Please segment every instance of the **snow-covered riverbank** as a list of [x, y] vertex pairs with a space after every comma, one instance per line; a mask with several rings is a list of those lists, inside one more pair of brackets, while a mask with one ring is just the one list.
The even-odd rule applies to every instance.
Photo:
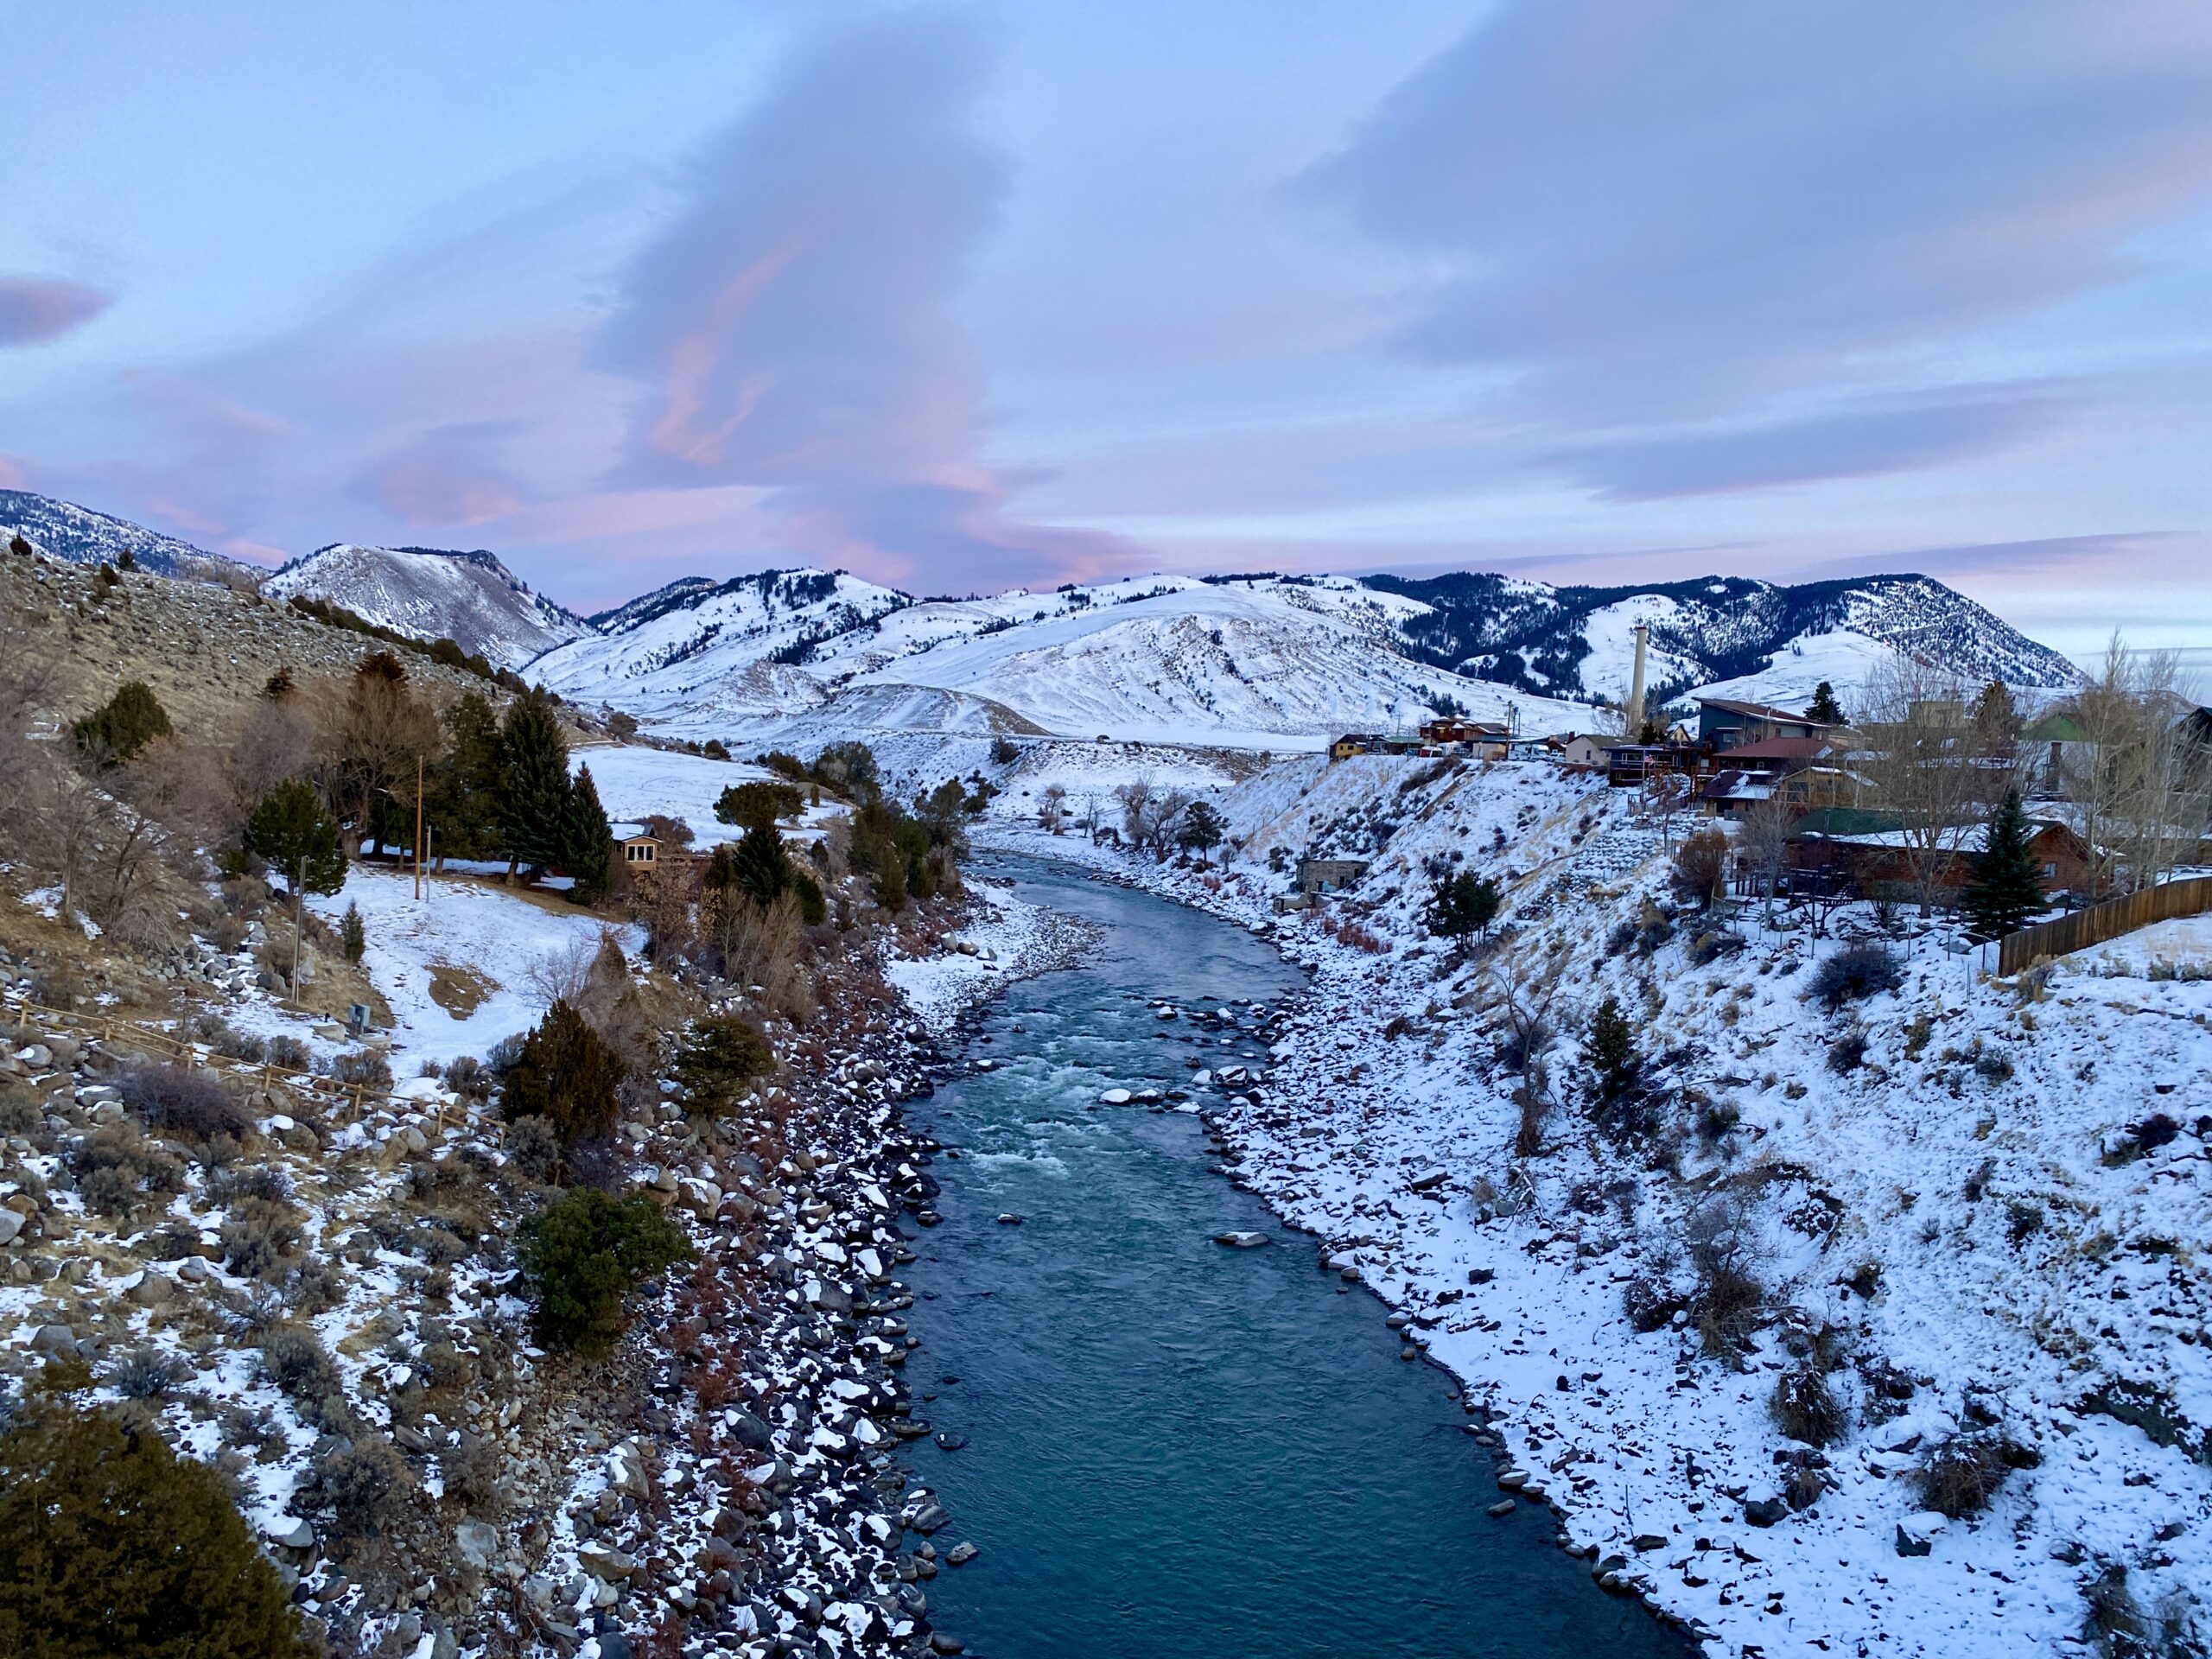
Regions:
[[[2212, 1393], [2199, 1241], [2212, 1220], [2198, 1089], [2212, 1062], [2212, 987], [2184, 980], [2060, 972], [2046, 988], [1974, 984], [1936, 931], [1891, 939], [1900, 984], [1831, 1012], [1805, 989], [1834, 941], [1675, 915], [1658, 826], [1631, 823], [1624, 801], [1536, 767], [1461, 768], [1366, 779], [1301, 760], [1262, 774], [1224, 803], [1248, 858], [1391, 828], [1360, 890], [1376, 953], [1331, 936], [1319, 917], [1271, 915], [1285, 880], [1248, 861], [1230, 873], [1177, 869], [999, 820], [992, 842], [1074, 860], [1271, 932], [1315, 979], [1263, 1086], [1213, 1112], [1244, 1179], [1382, 1294], [1491, 1414], [1515, 1465], [1599, 1570], [1706, 1633], [1714, 1652], [1967, 1655], [2070, 1649], [2121, 1586], [2149, 1628], [2200, 1617], [2188, 1598], [2212, 1578], [2212, 1472], [2202, 1461]], [[1627, 1009], [1669, 1120], [1645, 1138], [1603, 1135], [1586, 1116], [1573, 1051], [1598, 1001], [1610, 994]], [[1506, 884], [1505, 944], [1452, 971], [1417, 925], [1427, 863], [1456, 854]], [[1523, 1002], [1547, 980], [1560, 1081], [1533, 1154], [1516, 1156], [1517, 1075], [1498, 1062], [1507, 981]], [[1973, 1454], [1999, 1484], [1986, 1511], [1952, 1520], [1932, 1514], [1918, 1473], [1937, 1447]], [[1719, 1249], [1756, 1282], [1758, 1306], [1731, 1332], [1700, 1333], [1698, 1260]], [[1821, 1448], [1786, 1437], [1771, 1409], [1779, 1379], [1821, 1373], [1843, 1432]]]

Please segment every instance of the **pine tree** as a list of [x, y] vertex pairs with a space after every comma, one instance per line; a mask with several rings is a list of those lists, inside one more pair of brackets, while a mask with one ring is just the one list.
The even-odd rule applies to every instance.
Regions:
[[192, 1655], [196, 1659], [307, 1659], [310, 1652], [276, 1570], [262, 1554], [216, 1471], [188, 1458], [176, 1458], [151, 1423], [109, 1410], [78, 1412], [59, 1403], [41, 1403], [0, 1440], [0, 1650], [28, 1659], [99, 1659], [115, 1655]]
[[612, 849], [611, 830], [588, 765], [579, 768], [563, 811], [560, 863], [574, 880], [570, 896], [579, 903], [590, 903], [606, 891]]
[[499, 807], [504, 785], [504, 752], [499, 715], [482, 694], [466, 692], [442, 715], [447, 748], [433, 766], [426, 811], [430, 823], [432, 849], [440, 856], [473, 858], [488, 855], [499, 845]]
[[1209, 803], [1202, 799], [1192, 802], [1186, 810], [1179, 834], [1179, 839], [1184, 846], [1198, 852], [1203, 863], [1212, 848], [1220, 844], [1224, 837], [1226, 826], [1219, 812]]
[[1631, 1028], [1616, 998], [1608, 995], [1591, 1017], [1581, 1054], [1598, 1080], [1600, 1098], [1611, 1102], [1627, 1091], [1641, 1065]]
[[341, 889], [346, 875], [338, 824], [327, 815], [319, 794], [302, 780], [292, 779], [280, 785], [257, 806], [247, 824], [244, 840], [245, 849], [283, 873], [290, 886], [293, 913], [292, 981], [295, 997], [297, 988], [304, 893], [330, 894]]
[[359, 963], [365, 951], [365, 923], [356, 903], [350, 902], [341, 919], [340, 932], [342, 953], [349, 963]]
[[730, 885], [741, 889], [764, 911], [792, 884], [794, 873], [781, 836], [772, 826], [756, 826], [747, 830], [738, 844], [730, 861]]
[[1824, 679], [1816, 685], [1812, 700], [1806, 711], [1806, 719], [1826, 725], [1839, 725], [1844, 722], [1844, 714], [1835, 696], [1832, 685]]
[[518, 864], [537, 871], [557, 861], [562, 852], [562, 828], [570, 791], [566, 741], [549, 702], [534, 693], [518, 699], [509, 710], [500, 733], [504, 765], [498, 824], [501, 849], [510, 857], [510, 879]]
[[153, 692], [142, 680], [124, 683], [102, 709], [76, 722], [73, 729], [80, 749], [97, 764], [133, 760], [153, 739], [171, 734], [171, 721]]
[[618, 1088], [626, 1075], [626, 1065], [569, 1002], [559, 999], [524, 1041], [518, 1056], [505, 1074], [501, 1111], [508, 1122], [532, 1116], [543, 1118], [550, 1125], [564, 1147], [602, 1135], [616, 1121]]
[[2032, 830], [2016, 790], [2010, 790], [1986, 830], [1984, 849], [1974, 858], [1973, 874], [1962, 894], [1961, 906], [1977, 936], [1984, 939], [2000, 938], [2020, 929], [2047, 906], [2032, 847]]

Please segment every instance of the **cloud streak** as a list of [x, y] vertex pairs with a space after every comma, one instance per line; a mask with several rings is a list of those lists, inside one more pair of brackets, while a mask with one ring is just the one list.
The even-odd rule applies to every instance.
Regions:
[[113, 296], [86, 284], [67, 279], [20, 276], [0, 276], [0, 348], [41, 346], [58, 340], [93, 321], [113, 303]]
[[[1523, 414], [1560, 425], [1621, 427], [1770, 417], [1792, 395], [1940, 388], [1940, 353], [2027, 315], [2124, 283], [2144, 269], [2138, 238], [2212, 201], [2212, 12], [2182, 0], [2124, 0], [2089, 9], [2057, 0], [1979, 8], [1892, 0], [1771, 6], [1760, 0], [1510, 0], [1398, 86], [1303, 184], [1374, 238], [1423, 264], [1389, 340], [1410, 361], [1484, 371]], [[1776, 482], [1853, 474], [1872, 449], [1885, 469], [1937, 462], [1959, 451], [1964, 425], [1994, 438], [1999, 418], [1988, 410], [1878, 422], [1857, 416], [1776, 426], [1764, 437]], [[1710, 449], [1688, 440], [1618, 454], [1638, 474], [1620, 499], [1756, 483], [1757, 463], [1732, 484]]]
[[1110, 538], [1025, 524], [1008, 513], [1013, 481], [980, 460], [980, 377], [957, 308], [979, 249], [1000, 219], [1010, 184], [1010, 162], [976, 130], [975, 108], [993, 74], [999, 43], [980, 14], [962, 7], [879, 13], [804, 42], [758, 104], [700, 148], [685, 170], [681, 208], [631, 266], [597, 359], [645, 388], [615, 480], [623, 486], [760, 487], [770, 518], [798, 551], [894, 574], [987, 579], [1013, 559], [1110, 557]]

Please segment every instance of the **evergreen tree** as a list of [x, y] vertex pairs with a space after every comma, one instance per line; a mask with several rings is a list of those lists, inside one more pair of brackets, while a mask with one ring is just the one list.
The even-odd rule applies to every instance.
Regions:
[[485, 696], [472, 690], [461, 696], [442, 715], [447, 747], [430, 774], [426, 814], [431, 828], [431, 848], [440, 856], [473, 858], [488, 855], [499, 846], [499, 804], [504, 785], [504, 753], [499, 715]]
[[549, 1345], [573, 1350], [587, 1359], [601, 1358], [610, 1351], [627, 1325], [626, 1300], [645, 1283], [693, 1254], [682, 1230], [644, 1192], [618, 1199], [594, 1188], [581, 1187], [563, 1194], [518, 1228], [516, 1257], [535, 1303], [536, 1334]]
[[1211, 849], [1222, 843], [1225, 834], [1225, 825], [1218, 811], [1208, 801], [1196, 800], [1186, 810], [1178, 836], [1184, 846], [1198, 852], [1203, 863]]
[[570, 791], [566, 741], [549, 702], [534, 692], [515, 701], [502, 726], [503, 781], [498, 808], [499, 842], [510, 859], [510, 879], [518, 864], [536, 872], [559, 860], [563, 826]]
[[320, 795], [304, 781], [290, 779], [264, 798], [249, 819], [244, 839], [245, 849], [283, 873], [290, 887], [293, 916], [292, 982], [296, 997], [304, 893], [308, 892], [327, 894], [341, 890], [346, 868], [338, 825], [328, 817]]
[[616, 1091], [626, 1071], [621, 1060], [568, 1001], [556, 1000], [537, 1027], [524, 1040], [518, 1056], [505, 1074], [501, 1108], [506, 1121], [538, 1116], [550, 1124], [564, 1147], [605, 1134], [614, 1122], [618, 1105]]
[[1426, 921], [1430, 933], [1463, 944], [1466, 938], [1485, 930], [1497, 915], [1502, 901], [1502, 893], [1494, 880], [1478, 876], [1470, 869], [1436, 877], [1426, 910]]
[[0, 1439], [0, 1650], [21, 1659], [111, 1659], [111, 1656], [192, 1656], [194, 1659], [308, 1659], [310, 1652], [274, 1567], [261, 1552], [225, 1488], [225, 1477], [191, 1459], [174, 1456], [153, 1425], [110, 1411], [80, 1412], [44, 1402]]
[[81, 751], [98, 763], [133, 760], [153, 739], [171, 734], [171, 721], [152, 691], [143, 681], [133, 680], [122, 684], [105, 706], [76, 722], [73, 729]]
[[356, 904], [350, 901], [341, 920], [340, 933], [342, 952], [348, 963], [359, 963], [365, 952], [365, 932], [364, 920]]
[[611, 830], [588, 767], [580, 766], [563, 811], [560, 863], [574, 880], [570, 896], [579, 903], [590, 903], [606, 891], [612, 850]]
[[1984, 939], [2000, 938], [2020, 929], [2047, 906], [2031, 843], [2033, 833], [2016, 790], [2009, 790], [1986, 829], [1983, 850], [1974, 858], [1973, 873], [1961, 901], [1976, 936]]
[[747, 830], [730, 857], [728, 885], [742, 890], [754, 904], [765, 910], [793, 883], [794, 871], [780, 834], [774, 827], [757, 825]]
[[1631, 1027], [1615, 997], [1608, 995], [1591, 1017], [1581, 1056], [1595, 1075], [1601, 1099], [1609, 1102], [1618, 1098], [1630, 1088], [1641, 1066]]
[[1844, 722], [1844, 714], [1836, 698], [1831, 683], [1824, 680], [1816, 685], [1812, 700], [1806, 710], [1806, 719], [1826, 725], [1839, 725]]

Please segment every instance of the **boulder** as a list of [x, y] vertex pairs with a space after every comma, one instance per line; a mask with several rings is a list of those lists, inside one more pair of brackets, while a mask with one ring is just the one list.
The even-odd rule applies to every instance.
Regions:
[[498, 1557], [499, 1540], [497, 1529], [481, 1520], [469, 1519], [461, 1522], [454, 1531], [454, 1541], [457, 1551], [465, 1562], [480, 1571], [487, 1570]]
[[0, 1207], [0, 1247], [12, 1243], [22, 1231], [26, 1223], [25, 1217], [14, 1210]]
[[1769, 1528], [1777, 1524], [1788, 1516], [1789, 1510], [1786, 1502], [1779, 1496], [1745, 1500], [1743, 1515], [1747, 1523], [1756, 1527]]
[[1263, 1232], [1253, 1231], [1230, 1231], [1213, 1236], [1213, 1242], [1221, 1246], [1242, 1249], [1253, 1249], [1266, 1245], [1269, 1241], [1269, 1236]]

